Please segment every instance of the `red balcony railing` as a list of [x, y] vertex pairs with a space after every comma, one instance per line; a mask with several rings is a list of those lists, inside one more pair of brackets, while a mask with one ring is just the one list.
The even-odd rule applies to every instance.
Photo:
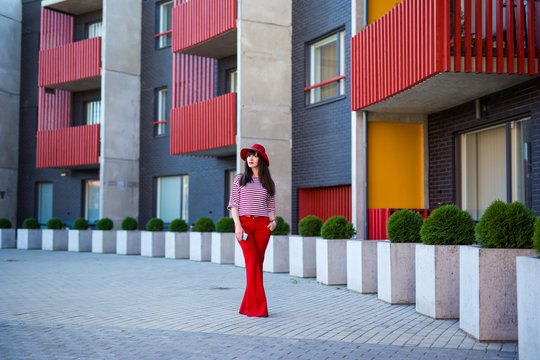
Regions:
[[538, 25], [540, 13], [539, 5], [536, 1], [516, 0], [463, 0], [463, 8], [461, 0], [404, 0], [381, 18], [364, 29], [351, 39], [351, 71], [352, 75], [351, 100], [353, 110], [357, 110], [386, 99], [419, 83], [440, 72], [465, 72], [538, 75], [537, 52], [540, 30]]
[[236, 93], [230, 93], [201, 102], [177, 108], [171, 110], [170, 154], [174, 155], [197, 152], [229, 146], [235, 144], [236, 122]]
[[324, 221], [333, 216], [343, 216], [349, 221], [351, 221], [351, 185], [343, 185], [339, 186], [314, 188], [309, 188], [299, 189], [299, 206], [298, 221], [309, 215], [314, 215], [320, 218]]
[[85, 79], [100, 76], [101, 56], [101, 37], [96, 37], [40, 51], [39, 56], [39, 86], [43, 87]]
[[173, 9], [173, 24], [172, 51], [176, 52], [190, 47], [210, 39], [226, 32], [232, 29], [236, 28], [236, 17], [237, 7], [236, 0], [192, 0], [187, 2], [176, 1], [176, 5]]
[[[390, 216], [396, 211], [401, 209], [383, 208], [372, 208], [368, 210], [368, 240], [388, 240], [387, 229], [387, 222]], [[432, 209], [409, 209], [421, 215], [424, 220], [431, 214]]]
[[99, 164], [99, 133], [100, 125], [88, 125], [86, 126], [70, 127], [37, 132], [37, 147], [36, 168], [61, 167], [67, 167], [94, 164]]

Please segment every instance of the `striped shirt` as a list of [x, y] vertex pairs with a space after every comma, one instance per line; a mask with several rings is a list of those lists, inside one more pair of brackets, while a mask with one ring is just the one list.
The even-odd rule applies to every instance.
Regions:
[[242, 174], [236, 176], [233, 184], [228, 207], [229, 211], [233, 207], [238, 207], [239, 216], [248, 215], [269, 217], [269, 212], [275, 212], [275, 200], [274, 196], [270, 196], [267, 191], [260, 182], [258, 177], [252, 176], [252, 182], [248, 183], [244, 186], [240, 186], [240, 181]]

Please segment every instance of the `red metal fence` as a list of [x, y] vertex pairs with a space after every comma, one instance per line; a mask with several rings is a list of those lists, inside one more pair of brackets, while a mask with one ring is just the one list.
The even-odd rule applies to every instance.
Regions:
[[324, 221], [333, 216], [344, 216], [350, 223], [351, 219], [351, 185], [341, 185], [339, 186], [312, 188], [307, 188], [299, 189], [299, 208], [298, 219], [300, 220], [309, 215], [314, 215], [320, 218]]
[[176, 1], [173, 10], [173, 22], [172, 51], [175, 52], [190, 47], [219, 35], [232, 29], [236, 28], [236, 21], [237, 5], [236, 0], [192, 0], [187, 2], [181, 1]]
[[57, 89], [51, 92], [47, 92], [44, 88], [39, 88], [38, 107], [38, 131], [50, 130], [68, 127], [71, 125], [71, 92]]
[[41, 10], [41, 24], [40, 45], [40, 49], [43, 50], [52, 48], [71, 43], [73, 42], [73, 37], [74, 17], [63, 13], [43, 8]]
[[177, 108], [171, 110], [171, 118], [170, 154], [175, 155], [218, 148], [235, 144], [236, 124], [236, 93], [231, 93], [201, 102]]
[[381, 18], [367, 27], [351, 39], [351, 68], [352, 78], [351, 95], [352, 109], [357, 110], [383, 100], [415, 85], [438, 73], [447, 71], [460, 72], [523, 74], [538, 74], [537, 53], [540, 30], [539, 26], [540, 6], [536, 1], [516, 0], [463, 0], [463, 8], [461, 0], [404, 0]]
[[[396, 211], [401, 209], [385, 208], [373, 208], [368, 210], [368, 240], [388, 240], [387, 229], [387, 222], [390, 216]], [[426, 219], [430, 214], [432, 210], [430, 209], [409, 209], [421, 215], [423, 219]]]
[[173, 55], [173, 78], [172, 109], [203, 101], [210, 99], [214, 97], [215, 78], [215, 68], [216, 60], [211, 58], [175, 53]]
[[88, 126], [71, 127], [37, 132], [37, 151], [36, 168], [57, 167], [61, 167], [94, 164], [99, 164], [99, 133], [100, 125], [86, 125]]

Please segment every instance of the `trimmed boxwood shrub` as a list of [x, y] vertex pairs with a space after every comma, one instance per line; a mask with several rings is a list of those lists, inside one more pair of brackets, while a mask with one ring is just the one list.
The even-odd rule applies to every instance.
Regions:
[[126, 216], [123, 220], [121, 224], [121, 229], [124, 230], [137, 230], [138, 228], [138, 223], [136, 219], [132, 217], [128, 216]]
[[216, 224], [216, 232], [221, 233], [233, 233], [235, 232], [235, 228], [234, 219], [233, 219], [229, 217], [222, 217]]
[[46, 225], [47, 225], [47, 229], [51, 229], [56, 230], [62, 229], [63, 225], [62, 221], [58, 218], [52, 218], [50, 219], [49, 219]]
[[88, 221], [85, 219], [81, 217], [80, 217], [76, 219], [73, 224], [73, 229], [78, 230], [86, 230], [88, 227]]
[[149, 231], [162, 231], [164, 226], [164, 223], [162, 219], [158, 218], [152, 218], [147, 222], [146, 226], [146, 230]]
[[531, 248], [534, 231], [535, 218], [533, 210], [527, 209], [521, 202], [515, 202], [508, 204], [500, 200], [493, 201], [481, 217], [475, 229], [476, 237], [479, 244], [485, 248]]
[[22, 229], [38, 229], [39, 227], [39, 225], [36, 219], [34, 218], [28, 218], [23, 221]]
[[169, 231], [172, 232], [184, 232], [188, 231], [189, 227], [187, 223], [182, 219], [179, 218], [177, 219], [172, 220], [169, 226]]
[[280, 236], [281, 235], [288, 235], [290, 230], [290, 226], [281, 216], [277, 216], [276, 218], [277, 224], [276, 223], [276, 228], [273, 230], [272, 235]]
[[215, 229], [215, 225], [213, 221], [213, 220], [208, 217], [200, 217], [196, 222], [194, 228], [195, 232], [213, 232]]
[[335, 216], [330, 218], [322, 225], [321, 230], [321, 235], [323, 239], [349, 239], [356, 234], [356, 231], [351, 223], [348, 222], [347, 219], [341, 216]]
[[99, 230], [112, 230], [114, 225], [113, 221], [109, 218], [101, 218], [96, 224], [96, 228]]
[[9, 219], [5, 218], [0, 218], [0, 229], [9, 229], [13, 226], [12, 225]]
[[538, 217], [537, 219], [536, 217], [534, 228], [533, 243], [533, 247], [536, 249], [537, 253], [539, 256], [540, 258], [540, 217]]
[[387, 222], [387, 231], [388, 239], [393, 243], [413, 243], [420, 242], [420, 230], [423, 223], [422, 217], [419, 214], [415, 213], [408, 209], [402, 209], [393, 213], [389, 218]]
[[431, 214], [423, 223], [420, 230], [420, 236], [423, 243], [430, 245], [471, 245], [475, 240], [474, 226], [475, 227], [474, 221], [468, 212], [460, 209], [454, 205], [444, 205], [432, 212]]
[[308, 215], [301, 220], [298, 225], [299, 229], [299, 234], [304, 237], [315, 236], [320, 236], [322, 224], [322, 220], [316, 216], [312, 215]]

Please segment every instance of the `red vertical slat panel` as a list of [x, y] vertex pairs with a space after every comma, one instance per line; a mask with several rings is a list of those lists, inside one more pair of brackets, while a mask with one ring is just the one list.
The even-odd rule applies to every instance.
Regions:
[[486, 73], [493, 73], [493, 13], [492, 0], [485, 0], [486, 2], [485, 6], [486, 10], [485, 10], [487, 15], [486, 18], [486, 50]]
[[514, 34], [515, 29], [514, 12], [514, 0], [506, 0], [506, 8], [507, 12], [506, 23], [506, 43], [507, 57], [506, 55], [507, 61], [507, 74], [514, 74]]
[[454, 72], [461, 72], [461, 53], [462, 55], [461, 46], [461, 35], [462, 31], [461, 24], [461, 1], [457, 0], [454, 0], [454, 59]]
[[496, 19], [496, 37], [497, 59], [497, 74], [502, 74], [504, 71], [504, 11], [504, 7], [503, 0], [497, 0]]
[[465, 36], [464, 43], [465, 47], [464, 60], [465, 63], [464, 68], [464, 72], [471, 72], [472, 64], [471, 62], [472, 60], [472, 17], [471, 0], [464, 0], [464, 16], [465, 14], [464, 20]]
[[533, 75], [535, 72], [535, 64], [536, 60], [535, 51], [535, 24], [534, 11], [535, 1], [527, 1], [527, 42], [528, 62], [527, 71], [528, 75]]
[[524, 0], [517, 0], [517, 17], [516, 26], [517, 48], [517, 74], [521, 75], [524, 71], [525, 47], [525, 9]]
[[482, 35], [483, 27], [483, 19], [482, 0], [475, 0], [475, 72], [480, 74], [483, 70], [483, 54], [482, 43], [483, 39]]

